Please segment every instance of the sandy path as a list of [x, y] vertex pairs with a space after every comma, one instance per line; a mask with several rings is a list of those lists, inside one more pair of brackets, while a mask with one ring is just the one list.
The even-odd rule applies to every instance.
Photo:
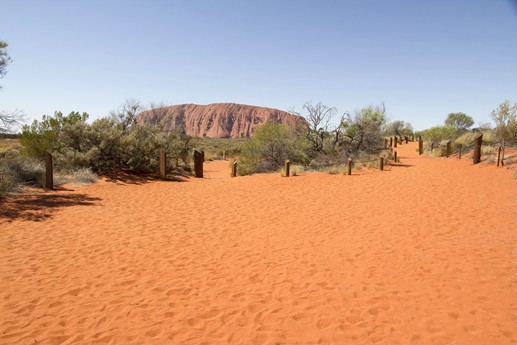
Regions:
[[0, 223], [0, 344], [391, 344], [509, 344], [517, 342], [517, 284], [516, 266], [517, 182], [508, 170], [470, 164], [469, 160], [418, 158], [415, 143], [398, 148], [404, 167], [394, 167], [389, 171], [350, 176], [312, 173], [290, 178], [281, 178], [279, 173], [230, 179], [228, 162], [207, 163], [204, 178], [185, 182], [153, 182], [141, 185], [102, 183], [87, 187], [12, 200], [0, 206], [17, 217], [9, 220], [4, 210]]

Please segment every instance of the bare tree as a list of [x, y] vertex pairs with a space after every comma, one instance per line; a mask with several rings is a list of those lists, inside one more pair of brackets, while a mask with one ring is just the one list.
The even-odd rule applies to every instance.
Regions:
[[5, 134], [12, 133], [15, 128], [20, 125], [23, 120], [25, 116], [24, 112], [20, 109], [16, 109], [16, 110], [12, 112], [0, 111], [0, 134]]
[[[12, 112], [0, 111], [0, 134], [6, 134], [12, 132], [13, 128], [17, 127], [23, 120], [25, 115], [22, 110], [17, 109]], [[5, 41], [0, 41], [0, 79], [4, 77], [7, 72], [6, 68], [8, 64], [12, 61], [6, 50], [8, 45]]]
[[[337, 113], [337, 109], [333, 107], [329, 107], [320, 102], [314, 105], [310, 101], [304, 104], [303, 108], [306, 112], [306, 115], [302, 116], [307, 120], [307, 137], [313, 152], [324, 152], [324, 138], [329, 135], [330, 123], [331, 121]], [[293, 111], [290, 112], [296, 115], [301, 115]]]
[[135, 124], [137, 115], [144, 110], [139, 101], [133, 98], [129, 98], [122, 104], [118, 110], [111, 112], [111, 116], [121, 128], [124, 134], [128, 132], [131, 127]]

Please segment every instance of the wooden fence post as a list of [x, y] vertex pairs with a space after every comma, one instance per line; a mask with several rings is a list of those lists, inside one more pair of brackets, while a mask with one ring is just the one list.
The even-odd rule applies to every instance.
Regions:
[[431, 153], [433, 153], [434, 149], [434, 143], [431, 143]]
[[393, 139], [394, 138], [390, 137], [390, 148], [393, 147]]
[[226, 160], [226, 152], [224, 149], [222, 153], [223, 159], [224, 160]]
[[394, 151], [394, 159], [395, 163], [398, 162], [397, 151]]
[[204, 151], [201, 151], [202, 158], [202, 162], [205, 162], [205, 155]]
[[164, 149], [162, 148], [160, 149], [159, 158], [160, 163], [159, 168], [159, 175], [160, 179], [165, 180], [167, 172], [166, 171], [166, 154]]
[[351, 175], [352, 169], [352, 159], [350, 158], [348, 158], [348, 172], [347, 170], [348, 175]]
[[461, 159], [462, 151], [462, 144], [459, 144], [459, 152], [458, 159]]
[[381, 156], [380, 159], [379, 167], [382, 172], [384, 168], [384, 157]]
[[53, 168], [52, 155], [47, 151], [45, 151], [45, 159], [46, 175], [46, 179], [45, 188], [48, 189], [52, 190], [53, 188]]
[[481, 154], [481, 150], [482, 140], [483, 135], [481, 134], [480, 136], [475, 139], [475, 143], [473, 157], [473, 164], [477, 164], [480, 163]]
[[419, 155], [422, 155], [423, 153], [423, 143], [422, 138], [420, 135], [418, 139], [419, 143], [418, 147], [419, 153]]
[[232, 165], [231, 177], [237, 177], [237, 161], [234, 161]]
[[397, 148], [397, 143], [398, 139], [395, 135], [394, 140], [394, 147]]
[[500, 160], [502, 148], [501, 144], [498, 149], [498, 154], [497, 163], [497, 167], [501, 166], [500, 165]]
[[289, 177], [290, 175], [290, 160], [286, 160], [285, 163], [285, 177]]
[[405, 136], [405, 142], [407, 145], [409, 140], [408, 136]]
[[446, 156], [448, 159], [451, 153], [452, 153], [451, 150], [451, 141], [449, 140], [446, 145]]
[[203, 178], [203, 156], [202, 152], [195, 150], [194, 151], [194, 165], [195, 177], [198, 178]]

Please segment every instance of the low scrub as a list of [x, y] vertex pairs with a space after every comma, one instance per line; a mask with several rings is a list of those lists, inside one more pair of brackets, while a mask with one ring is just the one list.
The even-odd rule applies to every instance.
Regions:
[[297, 138], [288, 127], [275, 123], [269, 122], [260, 126], [256, 131], [252, 139], [246, 142], [242, 149], [238, 171], [239, 175], [247, 175], [255, 173], [269, 172], [278, 171], [285, 163], [288, 159], [293, 163], [305, 161], [305, 157], [303, 152], [297, 144]]
[[45, 172], [43, 164], [33, 159], [30, 159], [22, 156], [16, 152], [12, 151], [4, 155], [0, 161], [0, 192], [2, 194], [18, 190], [22, 185], [29, 185], [37, 187], [44, 187], [44, 182]]
[[175, 132], [165, 135], [160, 126], [144, 125], [139, 125], [135, 123], [136, 116], [141, 110], [137, 103], [128, 102], [118, 111], [111, 114], [111, 116], [98, 119], [87, 124], [88, 114], [84, 113], [73, 112], [65, 116], [58, 111], [52, 116], [44, 115], [41, 121], [36, 120], [30, 125], [23, 126], [20, 140], [26, 155], [42, 161], [46, 151], [52, 152], [56, 169], [70, 173], [82, 169], [89, 169], [95, 173], [105, 174], [112, 170], [114, 166], [129, 172], [148, 173], [157, 172], [159, 164], [159, 152], [162, 148], [166, 151], [169, 171], [173, 171], [181, 165], [189, 166], [194, 141], [180, 129]]

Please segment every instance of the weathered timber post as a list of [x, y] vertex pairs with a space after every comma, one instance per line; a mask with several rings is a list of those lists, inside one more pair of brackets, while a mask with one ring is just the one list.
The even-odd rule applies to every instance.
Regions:
[[397, 151], [394, 151], [394, 161], [397, 162], [398, 162]]
[[290, 175], [290, 160], [286, 160], [285, 163], [285, 177], [289, 177]]
[[502, 148], [502, 146], [499, 146], [498, 151], [497, 166], [498, 168], [500, 165], [500, 160]]
[[194, 151], [194, 165], [195, 177], [198, 178], [203, 178], [203, 153], [199, 151], [195, 150]]
[[53, 168], [52, 155], [47, 151], [45, 151], [45, 155], [46, 179], [45, 188], [48, 189], [52, 190], [53, 188]]
[[226, 160], [226, 154], [225, 150], [223, 150], [222, 155], [223, 156], [223, 160]]
[[418, 139], [419, 143], [418, 147], [419, 153], [419, 155], [422, 155], [423, 153], [423, 143], [422, 138], [420, 135]]
[[159, 175], [160, 179], [166, 179], [166, 173], [167, 175], [166, 168], [166, 154], [164, 149], [162, 148], [160, 149], [159, 158]]
[[405, 142], [407, 145], [409, 140], [408, 136], [405, 136]]
[[350, 175], [351, 175], [352, 169], [352, 159], [350, 158], [348, 158], [348, 167], [347, 174]]
[[380, 159], [379, 167], [382, 172], [384, 168], [384, 157], [381, 156]]
[[397, 145], [398, 139], [395, 135], [394, 140], [394, 147], [397, 148]]
[[451, 153], [451, 141], [449, 140], [446, 145], [446, 156], [448, 159]]
[[202, 162], [205, 162], [205, 155], [204, 151], [201, 151], [202, 158]]
[[483, 135], [481, 134], [480, 136], [475, 139], [475, 143], [473, 157], [473, 164], [477, 164], [480, 163], [481, 154], [481, 150], [482, 140]]
[[390, 148], [393, 147], [393, 139], [394, 138], [390, 137]]
[[237, 177], [237, 161], [234, 161], [231, 168], [231, 177]]
[[462, 144], [459, 144], [459, 152], [458, 159], [461, 159], [462, 151]]

